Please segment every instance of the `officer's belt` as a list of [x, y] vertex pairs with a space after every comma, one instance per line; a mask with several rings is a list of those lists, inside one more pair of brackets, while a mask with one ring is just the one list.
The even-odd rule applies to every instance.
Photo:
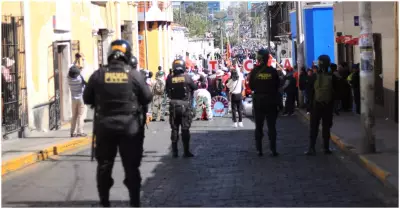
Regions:
[[142, 113], [140, 112], [142, 111], [136, 110], [130, 109], [132, 110], [117, 110], [109, 111], [111, 110], [105, 111], [99, 111], [97, 112], [98, 116], [103, 117], [113, 116], [120, 115], [131, 115], [136, 116]]
[[181, 105], [190, 106], [190, 102], [189, 101], [181, 100], [177, 100], [171, 99], [170, 102], [170, 104], [175, 105]]

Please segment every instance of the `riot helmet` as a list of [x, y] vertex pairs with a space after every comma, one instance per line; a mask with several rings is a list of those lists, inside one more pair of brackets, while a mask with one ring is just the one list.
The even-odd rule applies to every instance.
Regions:
[[119, 60], [123, 61], [127, 64], [130, 64], [132, 55], [132, 50], [130, 45], [128, 41], [122, 40], [116, 40], [112, 42], [110, 48], [109, 47], [108, 58], [107, 60], [109, 64], [112, 60]]
[[331, 63], [330, 57], [327, 55], [320, 55], [318, 58], [318, 67], [320, 71], [325, 72], [329, 72]]
[[131, 57], [130, 65], [133, 69], [137, 69], [138, 60], [136, 60], [138, 59], [134, 56]]
[[174, 60], [174, 61], [172, 65], [173, 71], [175, 75], [177, 74], [181, 74], [185, 72], [185, 61], [181, 59], [178, 59]]

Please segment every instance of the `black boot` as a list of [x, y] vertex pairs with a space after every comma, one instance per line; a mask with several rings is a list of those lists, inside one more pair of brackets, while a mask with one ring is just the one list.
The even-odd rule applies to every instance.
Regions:
[[100, 195], [100, 203], [101, 207], [111, 207], [109, 199], [109, 192], [102, 192]]
[[332, 154], [332, 152], [329, 147], [329, 143], [330, 139], [328, 138], [326, 139], [324, 139], [324, 144], [323, 142], [324, 148], [324, 154], [328, 154], [326, 155]]
[[184, 151], [184, 157], [187, 158], [194, 157], [194, 156], [189, 150], [189, 139], [182, 139], [183, 143]]
[[271, 156], [275, 157], [279, 155], [279, 153], [277, 153], [276, 148], [276, 139], [274, 140], [270, 140], [270, 149], [272, 153], [271, 152]]
[[315, 156], [316, 154], [315, 146], [316, 140], [317, 139], [312, 139], [310, 138], [308, 151], [305, 152], [305, 155], [310, 156]]
[[173, 157], [176, 158], [178, 157], [178, 147], [177, 142], [172, 142], [172, 149]]
[[262, 142], [261, 138], [260, 140], [256, 140], [256, 147], [258, 154], [258, 156], [261, 156], [259, 157], [263, 156]]
[[139, 193], [134, 195], [135, 196], [130, 197], [130, 207], [140, 207], [140, 191]]
[[316, 151], [314, 146], [310, 146], [308, 150], [308, 151], [305, 152], [305, 155], [310, 156], [315, 156], [316, 155]]
[[111, 206], [109, 201], [100, 201], [100, 203], [101, 207], [102, 207], [106, 208], [111, 207]]

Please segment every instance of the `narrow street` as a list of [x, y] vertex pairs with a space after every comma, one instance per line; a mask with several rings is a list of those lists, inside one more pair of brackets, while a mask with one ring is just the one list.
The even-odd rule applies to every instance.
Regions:
[[[248, 117], [244, 121], [245, 128], [232, 128], [230, 118], [217, 118], [210, 122], [194, 122], [192, 126], [192, 150], [196, 157], [192, 159], [173, 159], [169, 151], [169, 126], [167, 122], [152, 122], [146, 132], [145, 150], [141, 168], [142, 174], [142, 206], [147, 207], [374, 207], [397, 206], [397, 197], [387, 192], [381, 183], [337, 150], [333, 155], [328, 156], [318, 153], [317, 157], [309, 157], [302, 155], [308, 143], [308, 127], [297, 116], [291, 117], [279, 117], [278, 122], [278, 150], [281, 154], [277, 159], [266, 155], [260, 158], [256, 155], [253, 138], [254, 123]], [[86, 148], [59, 156], [5, 176], [2, 181], [2, 207], [98, 207], [98, 200], [95, 179], [96, 162], [90, 162], [90, 148]], [[124, 174], [119, 157], [117, 158], [113, 174], [115, 183], [111, 191], [112, 207], [128, 207], [128, 193], [122, 182]], [[264, 148], [268, 154], [268, 141], [264, 139]]]

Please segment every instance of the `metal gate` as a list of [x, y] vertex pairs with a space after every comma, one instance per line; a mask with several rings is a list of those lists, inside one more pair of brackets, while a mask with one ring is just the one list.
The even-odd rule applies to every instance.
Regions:
[[28, 125], [27, 108], [27, 95], [25, 77], [25, 54], [23, 40], [24, 40], [23, 21], [23, 17], [7, 16], [2, 16], [1, 32], [2, 54], [1, 60], [2, 76], [2, 127], [3, 135], [18, 131], [22, 131]]
[[61, 110], [60, 101], [60, 91], [59, 64], [58, 66], [59, 58], [59, 52], [60, 48], [55, 41], [53, 44], [53, 59], [54, 79], [54, 86], [55, 90], [54, 95], [54, 100], [50, 103], [49, 110], [49, 129], [52, 130], [58, 130], [61, 126], [61, 113], [60, 108]]

